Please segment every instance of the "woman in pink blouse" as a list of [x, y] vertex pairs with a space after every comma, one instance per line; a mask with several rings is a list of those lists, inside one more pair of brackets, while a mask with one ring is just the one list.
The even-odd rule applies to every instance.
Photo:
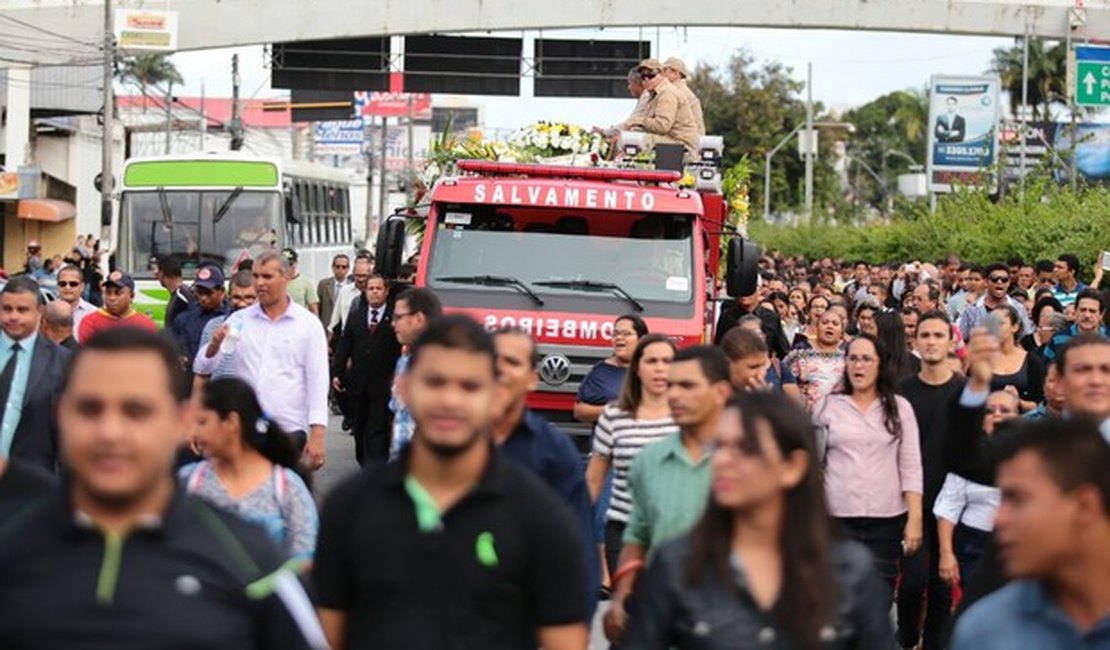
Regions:
[[830, 512], [840, 523], [846, 533], [868, 547], [874, 555], [877, 569], [888, 584], [892, 598], [900, 553], [913, 554], [921, 544], [923, 473], [920, 453], [918, 428], [912, 408], [907, 400], [897, 394], [888, 355], [883, 344], [871, 335], [863, 334], [849, 343], [843, 391], [829, 396], [815, 411], [815, 423], [827, 433], [825, 460], [825, 482]]

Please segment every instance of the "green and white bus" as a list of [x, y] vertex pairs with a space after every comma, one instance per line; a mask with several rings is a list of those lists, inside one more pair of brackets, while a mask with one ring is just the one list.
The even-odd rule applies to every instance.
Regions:
[[181, 260], [187, 280], [201, 264], [220, 264], [227, 274], [242, 260], [256, 257], [265, 250], [290, 247], [298, 251], [300, 272], [314, 282], [330, 273], [330, 259], [336, 254], [354, 252], [350, 187], [355, 177], [347, 170], [298, 161], [284, 162], [234, 154], [198, 154], [135, 159], [124, 163], [119, 219], [116, 231], [116, 265], [132, 274], [136, 282], [136, 308], [162, 323], [169, 295], [154, 278], [158, 260], [173, 257]]

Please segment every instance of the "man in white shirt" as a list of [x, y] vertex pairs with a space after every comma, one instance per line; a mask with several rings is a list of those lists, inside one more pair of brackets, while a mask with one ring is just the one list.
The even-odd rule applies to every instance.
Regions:
[[97, 308], [82, 297], [85, 285], [83, 272], [77, 267], [72, 265], [66, 265], [59, 270], [57, 283], [58, 289], [58, 295], [61, 300], [70, 304], [73, 314], [73, 335], [78, 342], [77, 334], [82, 320], [86, 315], [96, 312]]
[[[235, 332], [233, 373], [252, 385], [265, 412], [304, 447], [303, 463], [311, 470], [318, 470], [325, 464], [325, 435], [328, 419], [329, 370], [326, 338], [315, 315], [292, 301], [288, 294], [289, 264], [280, 253], [267, 251], [256, 259], [252, 268], [258, 300], [256, 304], [232, 315], [212, 338], [222, 343], [230, 332]], [[229, 352], [223, 345], [215, 356], [198, 355], [193, 368], [196, 374], [210, 375]]]
[[351, 275], [354, 283], [347, 283], [340, 289], [327, 326], [328, 337], [339, 337], [346, 326], [347, 319], [358, 297], [364, 293], [369, 279], [372, 273], [372, 263], [367, 257], [357, 257]]

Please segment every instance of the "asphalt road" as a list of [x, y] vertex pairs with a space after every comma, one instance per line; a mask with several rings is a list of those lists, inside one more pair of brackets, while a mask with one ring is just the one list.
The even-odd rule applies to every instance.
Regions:
[[[314, 489], [318, 503], [322, 504], [328, 493], [346, 478], [360, 471], [355, 458], [354, 440], [348, 433], [341, 431], [341, 417], [332, 416], [326, 438], [327, 456], [325, 467], [314, 475]], [[609, 646], [603, 635], [600, 620], [605, 607], [603, 603], [594, 622], [589, 650], [606, 650]]]

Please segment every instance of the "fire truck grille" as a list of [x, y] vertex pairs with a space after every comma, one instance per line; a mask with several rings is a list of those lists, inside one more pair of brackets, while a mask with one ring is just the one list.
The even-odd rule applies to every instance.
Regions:
[[540, 345], [538, 351], [540, 359], [538, 367], [541, 380], [538, 391], [576, 394], [581, 384], [594, 365], [611, 355], [611, 350], [607, 348], [579, 346]]

